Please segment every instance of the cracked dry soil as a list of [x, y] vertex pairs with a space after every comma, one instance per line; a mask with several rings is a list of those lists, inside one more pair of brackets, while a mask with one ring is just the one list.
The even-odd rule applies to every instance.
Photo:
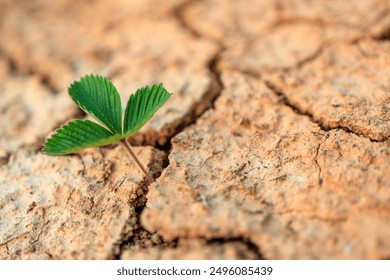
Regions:
[[[223, 0], [117, 1], [73, 2], [68, 0], [52, 1], [20, 1], [2, 0], [0, 4], [0, 206], [0, 259], [390, 259], [390, 4], [388, 0], [328, 1], [276, 0], [243, 1]], [[108, 76], [118, 88], [124, 101], [137, 87], [161, 81], [174, 95], [142, 130], [129, 140], [135, 146], [134, 151], [156, 180], [149, 186], [134, 162], [126, 157], [120, 145], [88, 149], [74, 155], [55, 157], [45, 155], [40, 150], [44, 140], [56, 128], [68, 120], [85, 117], [67, 95], [67, 85], [88, 72]]]

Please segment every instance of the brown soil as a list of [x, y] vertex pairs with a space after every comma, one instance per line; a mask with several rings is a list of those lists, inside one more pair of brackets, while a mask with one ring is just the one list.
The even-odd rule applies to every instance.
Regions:
[[[324, 0], [195, 1], [173, 0], [73, 2], [68, 0], [54, 1], [17, 1], [5, 0], [0, 2], [0, 120], [0, 259], [386, 259], [390, 258], [390, 37], [390, 3], [386, 0], [328, 1]], [[57, 127], [69, 120], [86, 117], [66, 94], [69, 84], [88, 72], [108, 76], [117, 87], [124, 101], [139, 86], [161, 81], [174, 95], [141, 131], [130, 139], [136, 153], [156, 180], [149, 186], [142, 173], [120, 145], [87, 149], [74, 155], [55, 157], [41, 153], [42, 143]]]

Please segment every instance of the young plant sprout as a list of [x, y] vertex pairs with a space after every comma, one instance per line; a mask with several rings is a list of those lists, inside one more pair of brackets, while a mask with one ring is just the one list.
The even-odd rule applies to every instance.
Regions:
[[43, 151], [50, 155], [64, 155], [76, 152], [84, 148], [101, 146], [113, 143], [119, 141], [124, 145], [127, 151], [134, 159], [145, 175], [151, 183], [152, 179], [134, 153], [126, 139], [139, 130], [169, 98], [172, 95], [164, 88], [162, 84], [142, 87], [129, 97], [123, 118], [120, 97], [117, 90], [109, 80], [101, 76], [95, 75], [87, 75], [75, 82], [68, 89], [69, 94], [78, 107], [90, 115], [104, 126], [88, 120], [79, 120], [71, 121], [57, 130], [51, 137], [47, 139], [43, 147]]

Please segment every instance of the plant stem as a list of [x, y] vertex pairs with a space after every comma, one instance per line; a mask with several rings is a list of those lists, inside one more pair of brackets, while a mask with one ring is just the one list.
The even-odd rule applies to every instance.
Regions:
[[152, 177], [149, 175], [144, 167], [138, 159], [131, 149], [131, 148], [129, 144], [126, 139], [122, 139], [121, 141], [122, 143], [125, 147], [128, 153], [130, 154], [137, 164], [141, 169], [145, 175], [150, 184], [151, 183], [153, 182]]

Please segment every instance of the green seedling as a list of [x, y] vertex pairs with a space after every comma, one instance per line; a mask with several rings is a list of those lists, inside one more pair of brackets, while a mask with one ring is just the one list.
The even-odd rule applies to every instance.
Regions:
[[152, 180], [149, 174], [135, 155], [126, 139], [139, 130], [169, 98], [172, 95], [164, 88], [162, 84], [143, 87], [130, 96], [123, 117], [121, 102], [119, 94], [117, 90], [109, 80], [101, 76], [95, 75], [87, 75], [75, 82], [68, 89], [69, 94], [78, 107], [90, 115], [104, 126], [88, 120], [79, 120], [71, 121], [59, 128], [46, 141], [43, 147], [43, 151], [50, 155], [64, 155], [74, 153], [85, 148], [102, 146], [120, 141], [125, 147], [127, 151], [134, 159], [145, 175], [150, 183]]

